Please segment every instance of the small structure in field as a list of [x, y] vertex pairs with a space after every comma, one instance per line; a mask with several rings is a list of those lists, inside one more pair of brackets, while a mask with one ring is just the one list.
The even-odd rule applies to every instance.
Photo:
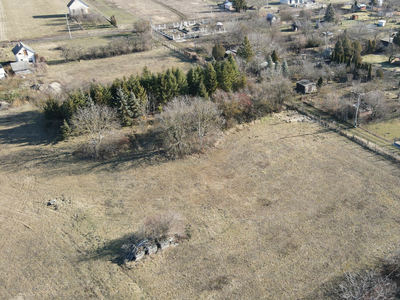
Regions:
[[33, 73], [33, 72], [29, 67], [29, 63], [26, 61], [23, 61], [19, 62], [15, 62], [10, 64], [13, 71], [14, 71], [15, 75], [27, 75]]
[[395, 141], [394, 144], [395, 147], [400, 148], [400, 141]]
[[384, 27], [386, 24], [386, 20], [378, 20], [378, 25], [376, 26], [380, 27]]
[[12, 49], [12, 51], [15, 57], [16, 62], [22, 62], [24, 61], [30, 63], [28, 62], [34, 63], [36, 62], [35, 57], [35, 51], [29, 46], [21, 42], [18, 42], [16, 46]]
[[2, 65], [0, 65], [0, 79], [2, 79], [6, 77], [7, 76], [5, 71]]
[[279, 21], [279, 18], [276, 16], [272, 14], [268, 13], [266, 17], [267, 22], [269, 22], [271, 24], [275, 22]]
[[303, 24], [301, 22], [297, 21], [295, 21], [292, 25], [292, 31], [297, 31], [303, 27]]
[[89, 13], [89, 7], [87, 4], [80, 0], [71, 0], [67, 5], [67, 6], [69, 10], [69, 15], [72, 16], [80, 15], [84, 15]]
[[334, 49], [331, 47], [326, 47], [324, 50], [323, 54], [324, 58], [330, 58], [332, 55]]
[[358, 4], [356, 7], [357, 11], [366, 11], [366, 5], [364, 4]]
[[280, 4], [291, 5], [295, 5], [302, 4], [305, 2], [302, 0], [280, 0]]
[[351, 16], [351, 20], [357, 20], [358, 19], [358, 15], [354, 14]]
[[311, 93], [315, 91], [316, 91], [316, 84], [308, 80], [304, 79], [299, 81], [296, 83], [296, 90], [301, 93], [306, 94]]
[[225, 2], [223, 4], [224, 9], [229, 10], [233, 10], [233, 6], [232, 2], [228, 1], [230, 0], [225, 0]]

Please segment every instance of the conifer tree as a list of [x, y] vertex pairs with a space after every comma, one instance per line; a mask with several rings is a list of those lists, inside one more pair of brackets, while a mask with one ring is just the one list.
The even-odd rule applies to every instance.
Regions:
[[271, 55], [268, 55], [267, 58], [267, 64], [268, 62], [267, 68], [272, 68], [274, 64], [273, 60], [272, 59]]
[[317, 83], [317, 87], [321, 87], [323, 84], [323, 78], [321, 77], [320, 76]]
[[337, 55], [340, 54], [338, 55], [343, 55], [344, 53], [343, 46], [341, 41], [340, 39], [336, 42], [334, 51]]
[[246, 34], [242, 43], [237, 52], [237, 55], [242, 58], [246, 60], [248, 62], [250, 62], [254, 55], [251, 45], [247, 36]]
[[146, 91], [142, 85], [140, 83], [140, 78], [132, 75], [128, 80], [127, 83], [128, 90], [134, 93], [135, 97], [139, 99], [145, 105], [147, 102], [147, 95]]
[[178, 94], [181, 95], [186, 95], [188, 92], [188, 87], [187, 78], [183, 71], [178, 66], [173, 72], [175, 76], [177, 84], [178, 84]]
[[208, 94], [211, 95], [217, 90], [218, 84], [217, 78], [217, 74], [212, 64], [210, 63], [208, 63], [205, 70], [204, 83]]
[[244, 74], [240, 74], [236, 79], [234, 83], [233, 84], [233, 91], [238, 91], [242, 89], [246, 86], [247, 82], [246, 77]]
[[215, 60], [222, 60], [224, 58], [226, 51], [226, 50], [222, 45], [221, 43], [216, 43], [213, 48], [212, 50], [212, 54]]
[[198, 89], [198, 96], [199, 96], [205, 99], [208, 99], [208, 95], [207, 90], [203, 82], [204, 81], [200, 81]]
[[285, 59], [282, 64], [282, 73], [284, 77], [288, 77], [289, 75], [289, 68], [287, 63]]
[[277, 54], [276, 50], [273, 50], [272, 55], [271, 53], [271, 57], [273, 61], [275, 64], [280, 63], [280, 60]]
[[240, 73], [236, 63], [236, 61], [232, 54], [231, 53], [228, 57], [228, 60], [232, 67], [234, 73], [236, 77], [239, 76]]
[[122, 126], [127, 126], [131, 125], [131, 122], [133, 117], [133, 113], [131, 109], [131, 105], [130, 105], [128, 96], [126, 94], [121, 87], [119, 87], [116, 94], [115, 101], [116, 105], [118, 102], [118, 111], [121, 121]]
[[380, 69], [379, 68], [376, 72], [376, 74], [377, 78], [378, 78], [382, 79], [384, 76], [384, 74], [382, 70]]
[[198, 73], [198, 69], [196, 68], [192, 68], [188, 71], [187, 75], [187, 79], [189, 94], [193, 96], [197, 95], [198, 91], [198, 87], [201, 80], [201, 74]]
[[368, 79], [371, 80], [372, 78], [372, 64], [369, 64], [368, 73]]
[[225, 91], [228, 92], [232, 91], [233, 83], [235, 79], [234, 76], [235, 74], [232, 66], [228, 61], [224, 61], [223, 66], [222, 64], [221, 81], [218, 83], [220, 84], [220, 88]]
[[140, 99], [135, 96], [134, 92], [131, 92], [129, 96], [129, 103], [131, 108], [132, 114], [132, 118], [137, 118], [143, 116], [144, 114], [145, 107]]
[[332, 8], [332, 4], [329, 4], [329, 5], [326, 11], [325, 16], [324, 18], [326, 22], [334, 22], [335, 20], [335, 11], [333, 7]]
[[346, 34], [342, 41], [343, 48], [344, 54], [347, 57], [351, 57], [354, 51], [353, 50], [353, 46], [348, 36]]
[[393, 38], [393, 44], [399, 46], [400, 46], [400, 30]]

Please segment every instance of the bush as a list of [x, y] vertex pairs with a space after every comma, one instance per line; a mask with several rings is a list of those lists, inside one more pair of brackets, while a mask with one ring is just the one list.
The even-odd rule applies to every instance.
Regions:
[[224, 121], [221, 117], [221, 113], [218, 109], [216, 104], [210, 101], [199, 98], [190, 99], [186, 97], [180, 97], [170, 101], [161, 114], [156, 117], [157, 123], [156, 129], [159, 133], [166, 150], [173, 155], [181, 156], [197, 152], [201, 152], [205, 149], [213, 145], [220, 133]]
[[185, 228], [183, 219], [180, 214], [171, 211], [164, 213], [147, 217], [144, 221], [140, 230], [139, 236], [143, 238], [154, 238], [156, 239], [170, 237], [185, 237]]

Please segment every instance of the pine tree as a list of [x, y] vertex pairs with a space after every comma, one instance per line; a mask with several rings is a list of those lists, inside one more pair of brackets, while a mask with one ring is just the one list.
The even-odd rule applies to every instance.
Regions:
[[289, 75], [289, 68], [287, 63], [285, 59], [282, 64], [282, 73], [284, 77], [288, 77]]
[[140, 101], [144, 104], [142, 105], [146, 105], [147, 101], [148, 100], [146, 91], [142, 85], [140, 83], [140, 78], [132, 75], [128, 80], [127, 82], [127, 86], [129, 91], [134, 93], [136, 98], [140, 99]]
[[376, 46], [377, 48], [376, 42], [374, 39], [372, 42], [372, 52], [370, 53], [375, 53], [376, 51]]
[[267, 64], [268, 62], [267, 68], [272, 68], [274, 65], [274, 63], [272, 59], [271, 55], [268, 55], [267, 58]]
[[178, 85], [178, 94], [181, 95], [186, 95], [188, 92], [188, 85], [186, 76], [182, 70], [178, 66], [173, 72], [176, 78], [176, 81]]
[[168, 85], [170, 92], [170, 98], [169, 100], [178, 95], [179, 93], [179, 86], [176, 78], [175, 75], [171, 69], [168, 69], [165, 75], [167, 79]]
[[244, 0], [236, 0], [235, 3], [235, 8], [236, 12], [239, 12], [240, 13], [243, 8], [246, 4], [246, 1]]
[[254, 55], [251, 45], [247, 36], [246, 34], [242, 43], [237, 52], [237, 55], [242, 58], [246, 60], [248, 62], [250, 62]]
[[373, 53], [373, 49], [372, 51], [373, 47], [372, 42], [371, 40], [368, 40], [367, 46], [366, 53], [369, 54]]
[[371, 80], [372, 78], [372, 64], [369, 64], [368, 73], [368, 79]]
[[216, 43], [213, 48], [212, 50], [212, 54], [215, 60], [222, 60], [224, 58], [226, 51], [226, 50], [222, 45], [221, 43]]
[[400, 46], [400, 31], [394, 36], [393, 40], [393, 44], [399, 46]]
[[218, 84], [217, 78], [217, 74], [212, 64], [210, 63], [208, 63], [205, 70], [204, 83], [206, 87], [208, 94], [211, 95], [217, 90]]
[[326, 11], [325, 16], [324, 18], [326, 22], [334, 22], [335, 20], [335, 11], [333, 7], [332, 8], [332, 4], [329, 4], [329, 5]]
[[342, 41], [343, 48], [344, 54], [347, 57], [351, 57], [354, 51], [353, 50], [353, 46], [348, 36], [346, 34]]
[[233, 91], [237, 92], [238, 91], [246, 87], [247, 81], [246, 76], [244, 74], [240, 74], [237, 78], [233, 84]]
[[343, 46], [341, 41], [340, 39], [336, 42], [334, 51], [337, 55], [340, 54], [338, 55], [343, 55], [344, 53]]
[[231, 53], [228, 57], [228, 60], [232, 67], [236, 77], [239, 76], [240, 73], [236, 63], [236, 61], [232, 54]]
[[323, 79], [321, 76], [318, 80], [317, 85], [317, 87], [321, 87], [323, 84]]
[[140, 117], [144, 115], [145, 107], [140, 99], [135, 96], [134, 92], [131, 92], [129, 96], [129, 103], [131, 108], [132, 114], [132, 118], [136, 118]]
[[198, 96], [199, 96], [205, 99], [208, 99], [208, 95], [207, 90], [203, 82], [204, 81], [200, 81], [198, 89]]
[[382, 70], [380, 69], [379, 68], [376, 72], [376, 74], [377, 78], [378, 78], [382, 79], [384, 76], [384, 74]]
[[271, 55], [271, 57], [273, 61], [275, 64], [279, 62], [280, 62], [280, 60], [278, 56], [276, 51], [274, 49]]
[[233, 83], [235, 78], [234, 77], [234, 71], [230, 63], [226, 61], [225, 60], [222, 66], [221, 79], [222, 80], [218, 83], [220, 84], [220, 88], [225, 91], [228, 92], [232, 91]]
[[128, 97], [121, 87], [118, 87], [115, 99], [115, 103], [118, 103], [118, 112], [121, 119], [121, 123], [123, 126], [127, 126], [131, 125], [131, 123], [133, 116], [133, 112], [132, 112]]
[[188, 71], [187, 76], [188, 90], [189, 94], [193, 96], [197, 95], [199, 82], [200, 82], [200, 77], [195, 68], [192, 68]]
[[282, 70], [281, 64], [278, 62], [276, 62], [275, 65], [275, 71], [277, 74], [281, 74], [280, 73]]

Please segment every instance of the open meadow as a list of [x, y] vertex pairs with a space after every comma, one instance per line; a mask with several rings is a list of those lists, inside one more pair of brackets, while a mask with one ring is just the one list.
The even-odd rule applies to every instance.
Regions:
[[[331, 131], [312, 123], [286, 123], [275, 117], [264, 118], [260, 123], [231, 130], [217, 146], [204, 154], [171, 161], [152, 151], [141, 151], [106, 161], [78, 160], [72, 156], [75, 141], [55, 142], [55, 137], [43, 127], [41, 115], [35, 107], [22, 106], [6, 111], [0, 111], [0, 182], [1, 188], [0, 207], [0, 299], [305, 299], [327, 299], [320, 291], [322, 285], [330, 282], [345, 272], [373, 266], [375, 262], [398, 249], [400, 229], [400, 171], [398, 166], [368, 151]], [[130, 269], [118, 265], [121, 248], [138, 230], [145, 217], [167, 212], [172, 211], [184, 216], [189, 239], [136, 264]], [[57, 209], [46, 205], [49, 200], [57, 198]]]

